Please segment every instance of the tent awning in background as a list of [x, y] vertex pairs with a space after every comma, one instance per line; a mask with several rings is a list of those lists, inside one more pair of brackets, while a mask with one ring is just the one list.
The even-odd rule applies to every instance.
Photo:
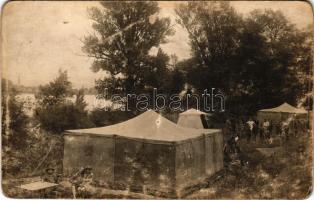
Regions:
[[306, 114], [307, 112], [306, 110], [298, 108], [296, 108], [287, 103], [283, 103], [283, 104], [277, 107], [273, 108], [259, 110], [259, 112], [272, 112], [289, 113], [302, 114]]

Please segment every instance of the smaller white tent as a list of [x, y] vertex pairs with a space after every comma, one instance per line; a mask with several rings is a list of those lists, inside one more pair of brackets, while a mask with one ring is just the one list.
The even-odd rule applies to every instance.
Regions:
[[186, 111], [179, 114], [179, 118], [177, 123], [179, 126], [191, 128], [200, 129], [209, 128], [208, 117], [211, 115], [208, 113], [206, 113], [192, 108]]

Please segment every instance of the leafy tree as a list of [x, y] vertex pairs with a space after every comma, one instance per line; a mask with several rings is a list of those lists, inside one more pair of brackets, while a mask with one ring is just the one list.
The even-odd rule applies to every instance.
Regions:
[[1, 91], [2, 95], [1, 100], [2, 126], [2, 143], [4, 147], [20, 148], [22, 149], [25, 147], [27, 134], [27, 125], [29, 120], [28, 117], [23, 110], [24, 106], [24, 102], [17, 100], [17, 91], [11, 82], [5, 79], [2, 79], [2, 83]]
[[71, 84], [68, 79], [67, 72], [59, 70], [59, 76], [55, 80], [46, 85], [39, 88], [39, 92], [36, 96], [38, 106], [35, 110], [35, 117], [39, 122], [42, 128], [53, 133], [60, 133], [66, 129], [85, 128], [93, 126], [93, 125], [88, 119], [88, 114], [85, 109], [87, 104], [84, 101], [84, 97], [83, 90], [79, 90], [76, 99], [75, 103], [71, 102], [69, 98], [73, 96]]
[[311, 65], [311, 50], [307, 34], [299, 30], [292, 24], [288, 21], [280, 11], [266, 10], [262, 11], [254, 10], [246, 20], [244, 29], [241, 40], [242, 40], [238, 53], [238, 61], [240, 68], [241, 80], [237, 80], [239, 88], [234, 88], [234, 90], [242, 95], [242, 99], [250, 105], [253, 110], [278, 105], [286, 101], [292, 104], [296, 104], [299, 99], [305, 94], [308, 89], [304, 83], [304, 76], [309, 73], [309, 69]]
[[29, 117], [25, 114], [24, 109], [24, 102], [17, 98], [17, 91], [14, 85], [8, 80], [2, 78], [1, 83], [1, 109], [2, 135], [2, 174], [4, 178], [8, 174], [13, 174], [20, 170], [23, 164], [20, 160], [16, 158], [20, 155], [19, 152], [23, 152], [28, 146], [28, 129]]
[[76, 100], [73, 106], [74, 112], [75, 113], [74, 120], [76, 122], [74, 126], [78, 128], [84, 128], [93, 127], [94, 125], [94, 124], [90, 119], [88, 115], [88, 111], [86, 110], [87, 104], [85, 100], [84, 101], [85, 94], [84, 96], [84, 91], [83, 89], [79, 89], [76, 95]]
[[160, 48], [159, 49], [156, 56], [149, 56], [148, 59], [148, 64], [147, 71], [143, 73], [147, 74], [146, 75], [145, 78], [146, 88], [147, 86], [151, 87], [149, 89], [153, 88], [157, 88], [158, 90], [162, 92], [166, 92], [168, 83], [170, 76], [168, 65], [170, 59], [168, 55]]
[[180, 93], [184, 88], [185, 83], [184, 74], [180, 69], [176, 68], [172, 71], [170, 71], [170, 79], [168, 83], [168, 86], [167, 91], [171, 93], [169, 94], [173, 94]]
[[232, 83], [231, 72], [234, 68], [232, 60], [236, 53], [237, 48], [239, 45], [242, 26], [242, 19], [240, 15], [236, 13], [234, 9], [226, 2], [188, 2], [187, 4], [182, 4], [176, 9], [176, 13], [179, 17], [177, 21], [186, 29], [189, 34], [190, 42], [192, 50], [193, 62], [194, 60], [193, 66], [189, 72], [191, 84], [198, 90], [203, 90], [209, 87], [219, 88], [227, 92]]
[[39, 104], [44, 107], [52, 106], [57, 105], [63, 103], [65, 103], [67, 99], [68, 98], [73, 96], [71, 83], [68, 79], [67, 71], [65, 71], [59, 70], [59, 75], [55, 80], [51, 82], [47, 85], [41, 86], [39, 88], [39, 93], [36, 94], [36, 98]]
[[90, 18], [94, 21], [93, 26], [95, 33], [85, 37], [83, 50], [89, 56], [94, 58], [92, 68], [95, 72], [102, 70], [109, 72], [111, 77], [96, 81], [96, 87], [100, 95], [104, 92], [104, 88], [108, 88], [109, 94], [130, 94], [143, 91], [152, 84], [148, 82], [146, 77], [150, 74], [157, 74], [154, 68], [151, 64], [155, 62], [164, 62], [161, 57], [153, 58], [149, 53], [152, 47], [157, 47], [162, 43], [166, 42], [166, 37], [173, 33], [170, 24], [170, 18], [160, 18], [157, 16], [159, 9], [157, 2], [101, 2], [102, 9], [94, 7], [89, 10]]
[[78, 90], [76, 96], [75, 104], [80, 110], [84, 111], [87, 105], [87, 104], [84, 99], [84, 89], [82, 88]]
[[181, 4], [175, 11], [179, 17], [178, 22], [188, 31], [193, 55], [191, 59], [179, 63], [188, 74], [187, 81], [199, 92], [206, 88], [212, 87], [221, 89], [226, 96], [226, 107], [229, 112], [247, 114], [254, 112], [261, 108], [276, 106], [286, 101], [293, 104], [310, 88], [304, 86], [306, 81], [303, 77], [309, 73], [312, 58], [310, 51], [310, 46], [311, 40], [306, 32], [302, 32], [289, 22], [280, 11], [266, 10], [256, 10], [250, 13], [248, 17], [244, 18], [240, 15], [226, 2], [190, 2], [185, 4]]

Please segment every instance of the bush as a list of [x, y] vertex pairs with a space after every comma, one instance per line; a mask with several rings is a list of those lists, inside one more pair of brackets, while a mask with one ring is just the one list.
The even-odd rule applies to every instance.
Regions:
[[41, 125], [45, 130], [50, 131], [54, 133], [60, 133], [65, 130], [67, 129], [86, 128], [93, 127], [94, 125], [89, 119], [86, 111], [82, 110], [79, 108], [74, 104], [70, 102], [67, 103], [51, 106], [43, 108], [41, 107], [37, 108], [35, 112], [36, 112], [36, 117], [39, 121]]
[[71, 84], [68, 80], [67, 71], [59, 71], [59, 76], [53, 81], [46, 85], [39, 88], [39, 92], [36, 96], [36, 98], [38, 105], [35, 111], [35, 117], [39, 122], [41, 127], [46, 130], [53, 133], [60, 133], [67, 129], [88, 128], [94, 126], [92, 122], [89, 120], [87, 111], [85, 109], [87, 104], [84, 101], [84, 96], [83, 89], [79, 90], [77, 94], [75, 104], [66, 99], [73, 96]]

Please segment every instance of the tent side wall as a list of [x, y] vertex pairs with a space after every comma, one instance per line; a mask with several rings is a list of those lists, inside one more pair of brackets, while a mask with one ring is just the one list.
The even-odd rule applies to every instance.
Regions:
[[115, 160], [114, 176], [115, 181], [115, 185], [120, 185], [121, 189], [128, 187], [137, 189], [142, 191], [142, 186], [145, 185], [148, 193], [153, 194], [170, 194], [174, 192], [175, 180], [175, 170], [174, 165], [175, 149], [173, 143], [157, 143], [152, 141], [120, 137], [116, 137]]
[[214, 146], [213, 144], [214, 160], [215, 172], [217, 172], [223, 169], [223, 136], [222, 131], [219, 131], [214, 133]]
[[[217, 131], [217, 132], [209, 134], [204, 134], [203, 136], [196, 138], [187, 140], [176, 145], [176, 186], [179, 190], [183, 189], [200, 181], [206, 178], [223, 169], [223, 135], [221, 130]], [[189, 179], [191, 181], [185, 181]]]
[[187, 140], [176, 145], [176, 157], [175, 161], [176, 165], [176, 189], [180, 190], [188, 186], [199, 182], [199, 180], [203, 179], [205, 174], [205, 153], [204, 136], [196, 138]]
[[63, 168], [63, 172], [65, 176], [69, 176], [78, 171], [82, 167], [91, 166], [93, 169], [94, 179], [102, 183], [109, 183], [113, 181], [113, 159], [114, 145], [112, 137], [95, 136], [87, 135], [76, 135], [64, 134], [64, 151]]
[[214, 144], [215, 140], [214, 139], [214, 135], [207, 135], [204, 137], [205, 141], [205, 172], [207, 176], [210, 176], [214, 174], [215, 172], [215, 167], [214, 163], [215, 161], [214, 148]]

